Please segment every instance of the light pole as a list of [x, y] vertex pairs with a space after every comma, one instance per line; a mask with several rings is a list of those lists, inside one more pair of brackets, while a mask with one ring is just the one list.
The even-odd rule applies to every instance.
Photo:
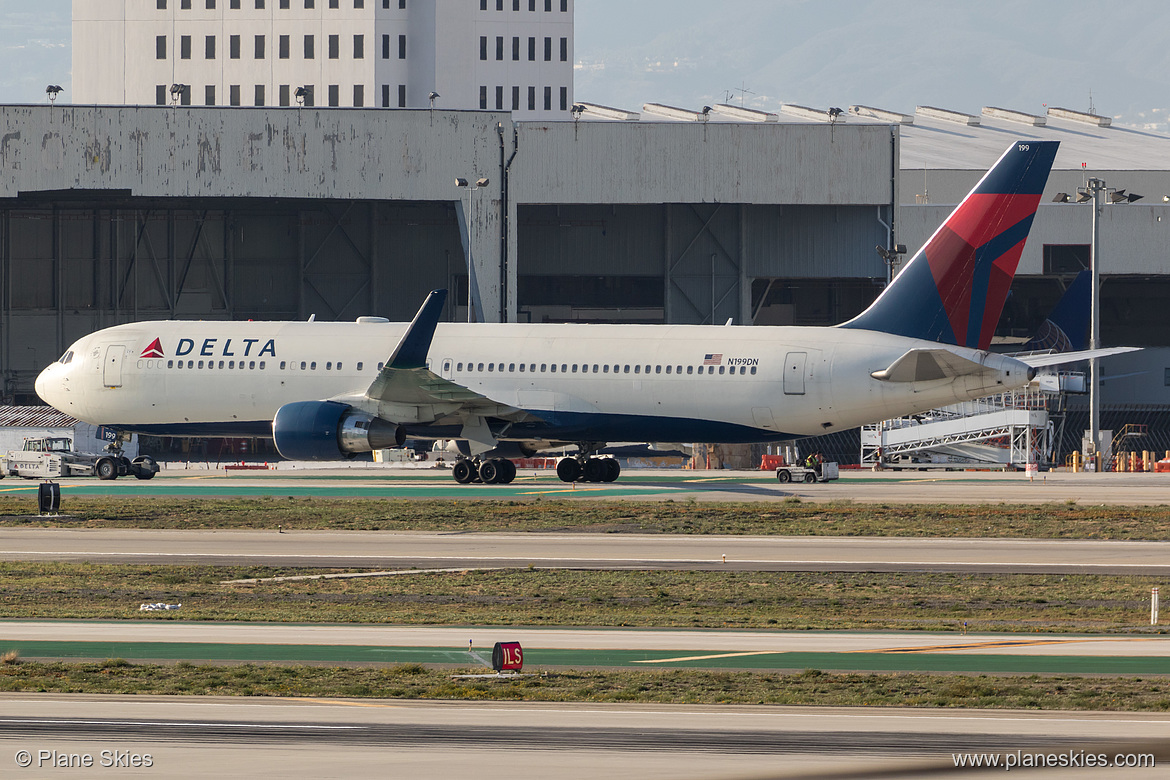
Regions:
[[473, 261], [473, 247], [475, 239], [475, 192], [489, 185], [489, 179], [485, 177], [477, 179], [472, 185], [468, 179], [457, 177], [455, 181], [457, 187], [464, 188], [468, 190], [467, 241], [467, 262], [469, 271], [467, 304], [468, 314], [468, 322], [474, 322], [473, 315], [473, 291], [477, 283]]
[[[1095, 177], [1087, 180], [1085, 188], [1091, 196], [1093, 207], [1091, 249], [1090, 257], [1091, 271], [1090, 350], [1097, 350], [1100, 346], [1100, 272], [1099, 241], [1100, 219], [1106, 185], [1104, 181]], [[1100, 453], [1100, 360], [1094, 356], [1090, 361], [1090, 434], [1095, 460], [1095, 469], [1098, 473], [1104, 470], [1096, 453]]]

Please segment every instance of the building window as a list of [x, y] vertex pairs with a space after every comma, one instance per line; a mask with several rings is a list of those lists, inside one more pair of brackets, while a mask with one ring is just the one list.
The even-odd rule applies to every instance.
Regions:
[[390, 35], [386, 34], [382, 34], [382, 59], [390, 59]]
[[503, 9], [503, 0], [496, 0], [496, 10], [498, 11], [502, 11]]
[[480, 60], [487, 60], [487, 40], [488, 40], [486, 36], [480, 36]]
[[254, 57], [258, 60], [263, 60], [266, 56], [266, 52], [265, 35], [256, 35], [254, 38]]
[[1044, 274], [1075, 274], [1090, 267], [1091, 244], [1072, 244], [1062, 245], [1044, 244], [1042, 253]]
[[286, 10], [290, 8], [290, 0], [279, 0], [279, 9]]
[[216, 89], [214, 85], [207, 85], [205, 88], [205, 105], [210, 106], [215, 106], [215, 91]]
[[165, 105], [166, 101], [167, 89], [166, 85], [156, 85], [156, 105]]
[[528, 86], [528, 111], [536, 111], [536, 92], [534, 86]]
[[515, 11], [519, 11], [520, 9], [520, 0], [513, 0], [512, 10]]
[[559, 96], [560, 110], [564, 111], [568, 110], [567, 97], [567, 87], [563, 86], [559, 89]]
[[328, 59], [339, 59], [339, 35], [328, 35]]
[[[315, 52], [314, 51], [314, 35], [304, 35], [304, 59], [314, 59]], [[306, 0], [306, 4], [312, 2], [312, 0]]]
[[495, 47], [495, 59], [498, 61], [502, 61], [504, 57], [504, 36], [496, 36]]
[[536, 0], [529, 0], [528, 6], [528, 10], [533, 13], [536, 9]]
[[339, 0], [329, 0], [329, 9], [339, 9]]
[[517, 35], [512, 38], [512, 61], [519, 61], [520, 57], [520, 39]]
[[230, 59], [240, 59], [240, 54], [241, 44], [239, 35], [229, 35], [229, 55]]
[[240, 85], [231, 85], [229, 88], [229, 104], [232, 106], [241, 106], [240, 89]]
[[180, 0], [180, 10], [191, 10], [191, 0]]
[[381, 105], [384, 109], [390, 107], [390, 85], [384, 83], [381, 87]]
[[280, 59], [289, 59], [290, 55], [290, 35], [280, 35], [278, 41], [278, 55]]
[[398, 59], [406, 59], [407, 55], [407, 37], [404, 33], [398, 36]]
[[528, 37], [528, 61], [535, 61], [536, 57], [536, 37]]
[[496, 86], [495, 91], [495, 109], [499, 111], [503, 110], [503, 86]]
[[180, 36], [180, 58], [188, 61], [191, 57], [191, 36], [187, 35]]
[[315, 7], [314, 0], [304, 0], [304, 7], [307, 9], [312, 9]]
[[329, 85], [328, 90], [328, 105], [331, 107], [339, 107], [339, 85]]
[[1170, 368], [1164, 368], [1164, 386], [1170, 387]]
[[260, 10], [265, 8], [265, 0], [255, 0], [255, 8]]
[[560, 0], [560, 11], [563, 13], [567, 12], [568, 0]]
[[547, 85], [544, 89], [544, 99], [543, 103], [545, 111], [552, 111], [551, 101], [552, 103], [551, 92], [551, 87]]
[[353, 107], [364, 107], [364, 85], [354, 85], [353, 90]]
[[364, 59], [364, 35], [356, 34], [353, 38], [354, 59]]
[[279, 105], [283, 107], [288, 107], [290, 104], [290, 89], [289, 85], [280, 85], [279, 90]]
[[401, 83], [398, 87], [398, 106], [401, 108], [405, 108], [407, 104], [407, 100], [406, 85]]
[[552, 55], [552, 41], [551, 37], [544, 37], [544, 61], [551, 61]]
[[216, 4], [215, 0], [206, 0], [205, 6], [207, 10], [212, 10], [216, 8]]
[[480, 10], [482, 11], [486, 11], [487, 9], [487, 0], [480, 0]]
[[567, 37], [560, 37], [560, 62], [566, 62], [568, 57], [567, 46]]
[[407, 0], [399, 0], [399, 6], [398, 4], [399, 9], [405, 9]]
[[255, 85], [254, 94], [254, 105], [260, 107], [265, 106], [265, 85]]
[[519, 86], [512, 86], [512, 100], [511, 111], [518, 111], [520, 107], [520, 90]]
[[[229, 8], [233, 10], [240, 10], [241, 6], [241, 0], [230, 0], [229, 4]], [[288, 0], [283, 0], [286, 2]]]
[[485, 110], [487, 109], [487, 86], [480, 86], [479, 93], [479, 104], [480, 109]]
[[157, 10], [166, 10], [167, 6], [166, 0], [157, 0], [156, 5]]
[[167, 57], [167, 38], [164, 34], [160, 36], [156, 36], [156, 59], [161, 60], [165, 60]]
[[[364, 9], [364, 0], [354, 0], [354, 9]], [[340, 363], [339, 366], [340, 369]]]
[[[314, 85], [304, 85], [303, 105], [307, 107], [311, 107], [315, 106], [315, 90]], [[306, 0], [306, 2], [312, 2], [312, 0]]]

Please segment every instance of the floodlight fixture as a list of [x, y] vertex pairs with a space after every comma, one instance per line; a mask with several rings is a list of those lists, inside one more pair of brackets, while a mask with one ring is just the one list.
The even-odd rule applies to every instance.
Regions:
[[1066, 203], [1070, 202], [1070, 197], [1068, 193], [1062, 192], [1057, 193], [1052, 202], [1057, 203]]

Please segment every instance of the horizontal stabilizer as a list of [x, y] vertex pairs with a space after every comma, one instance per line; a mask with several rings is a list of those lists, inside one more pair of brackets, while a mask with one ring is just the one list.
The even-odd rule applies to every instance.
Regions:
[[921, 382], [984, 373], [987, 369], [982, 365], [944, 349], [914, 349], [903, 354], [886, 369], [873, 372], [870, 376], [881, 381], [898, 382]]
[[1142, 349], [1138, 347], [1116, 347], [1101, 349], [1027, 356], [1017, 356], [1017, 359], [1034, 368], [1049, 366], [1060, 365], [1135, 351]]

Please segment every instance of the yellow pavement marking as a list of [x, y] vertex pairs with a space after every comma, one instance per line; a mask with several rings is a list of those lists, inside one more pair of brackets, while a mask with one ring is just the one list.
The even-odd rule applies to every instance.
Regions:
[[382, 704], [341, 700], [298, 697], [285, 697], [285, 700], [306, 703], [360, 707], [375, 708], [402, 708], [402, 705]]
[[31, 486], [22, 487], [18, 488], [7, 488], [0, 491], [1, 492], [16, 492], [30, 490], [35, 490], [39, 489], [39, 485], [33, 485]]
[[1109, 637], [1107, 638], [1047, 639], [1025, 640], [995, 640], [965, 644], [945, 645], [932, 645], [912, 647], [867, 649], [860, 650], [844, 651], [850, 653], [918, 653], [941, 652], [959, 650], [1007, 648], [1090, 642], [1132, 641], [1155, 641], [1159, 639], [1154, 637]]
[[771, 654], [775, 654], [779, 651], [753, 651], [749, 652], [736, 652], [683, 657], [679, 657], [660, 659], [636, 660], [632, 663], [664, 663], [703, 660], [725, 658], [750, 656]]

